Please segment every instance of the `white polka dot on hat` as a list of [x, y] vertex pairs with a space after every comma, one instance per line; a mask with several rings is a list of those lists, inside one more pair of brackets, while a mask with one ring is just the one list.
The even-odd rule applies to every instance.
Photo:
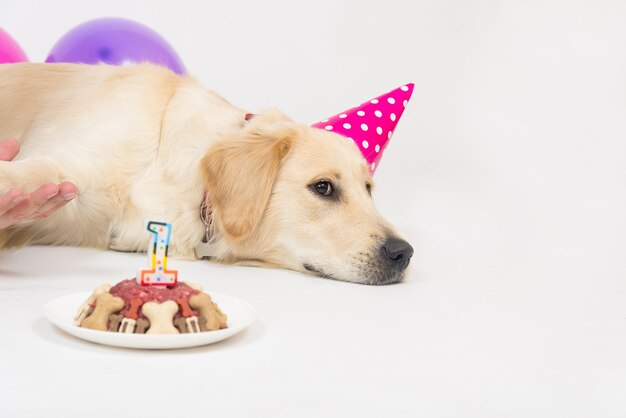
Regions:
[[[312, 125], [314, 127], [331, 131], [350, 139], [359, 147], [366, 161], [371, 172], [375, 172], [384, 151], [397, 125], [412, 94], [414, 87], [414, 83], [410, 83], [375, 98], [347, 111], [342, 112], [334, 116]], [[383, 132], [388, 132], [384, 136]]]

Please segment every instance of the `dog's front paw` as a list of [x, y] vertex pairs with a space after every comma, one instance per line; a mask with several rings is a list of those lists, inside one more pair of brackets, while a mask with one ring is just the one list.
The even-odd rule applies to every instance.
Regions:
[[11, 190], [18, 187], [13, 176], [11, 174], [10, 168], [11, 170], [10, 164], [15, 164], [10, 162], [4, 161], [0, 161], [0, 196], [4, 195]]

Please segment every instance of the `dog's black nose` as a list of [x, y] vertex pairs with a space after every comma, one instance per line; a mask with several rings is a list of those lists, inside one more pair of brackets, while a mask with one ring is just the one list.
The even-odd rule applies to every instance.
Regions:
[[395, 265], [405, 267], [408, 263], [414, 252], [412, 246], [407, 242], [403, 240], [395, 238], [389, 238], [383, 245], [383, 251], [386, 257]]

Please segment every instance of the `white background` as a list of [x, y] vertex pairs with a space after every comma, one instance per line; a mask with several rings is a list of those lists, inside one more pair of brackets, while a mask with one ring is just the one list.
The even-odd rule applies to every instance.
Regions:
[[55, 416], [126, 417], [145, 408], [157, 416], [182, 415], [262, 417], [626, 417], [626, 34], [626, 2], [620, 1], [247, 1], [61, 1], [1, 1], [0, 24], [19, 41], [32, 61], [43, 61], [56, 39], [76, 24], [95, 17], [120, 16], [135, 19], [157, 30], [176, 48], [190, 73], [237, 105], [253, 111], [275, 105], [299, 121], [311, 123], [405, 83], [415, 81], [415, 92], [376, 174], [378, 206], [415, 247], [416, 254], [406, 283], [380, 288], [327, 281], [290, 272], [178, 262], [180, 272], [212, 290], [242, 298], [258, 308], [259, 321], [241, 336], [211, 347], [171, 352], [146, 352], [105, 348], [78, 341], [55, 330], [40, 316], [43, 303], [57, 296], [83, 291], [133, 273], [143, 256], [60, 248], [34, 248], [0, 255], [0, 312], [5, 333], [0, 340], [0, 417]]

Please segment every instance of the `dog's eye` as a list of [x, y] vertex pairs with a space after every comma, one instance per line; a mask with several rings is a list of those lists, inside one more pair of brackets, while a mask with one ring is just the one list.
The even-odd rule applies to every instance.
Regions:
[[366, 186], [367, 191], [370, 196], [371, 194], [371, 184], [367, 183]]
[[322, 181], [315, 183], [313, 186], [314, 190], [319, 194], [325, 196], [330, 196], [332, 195], [334, 191], [331, 183], [327, 181]]

